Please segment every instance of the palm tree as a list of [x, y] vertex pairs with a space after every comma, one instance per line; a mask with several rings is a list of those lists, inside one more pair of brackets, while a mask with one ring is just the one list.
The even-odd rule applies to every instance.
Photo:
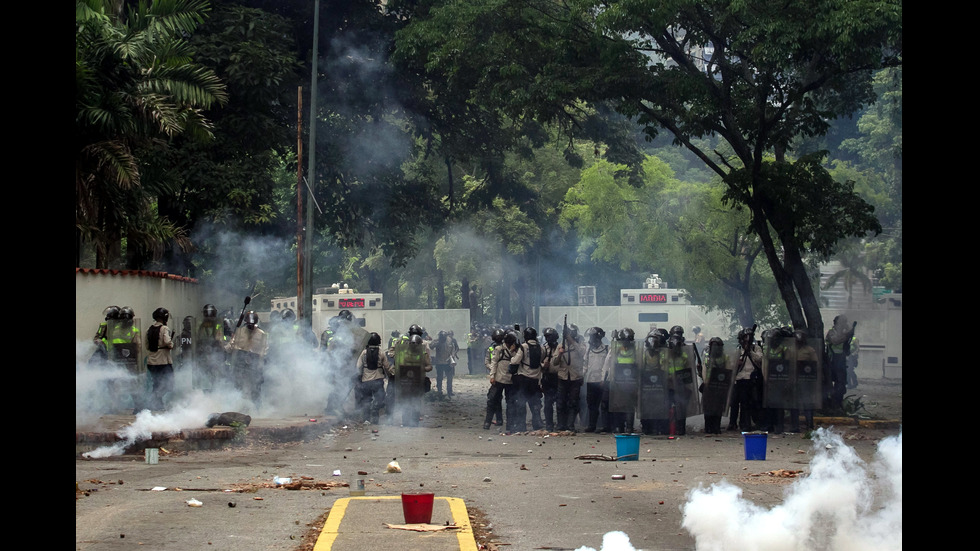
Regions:
[[201, 23], [209, 5], [206, 0], [179, 0], [144, 2], [126, 8], [122, 0], [76, 0], [76, 263], [80, 262], [83, 241], [95, 244], [97, 267], [107, 267], [123, 236], [129, 237], [129, 246], [145, 250], [159, 250], [169, 239], [187, 245], [181, 230], [156, 214], [154, 188], [143, 181], [141, 157], [165, 150], [171, 137], [181, 134], [204, 138], [211, 138], [211, 127], [201, 110], [227, 102], [225, 87], [211, 70], [193, 62], [191, 50], [184, 38]]
[[858, 243], [841, 250], [836, 258], [843, 268], [828, 276], [821, 289], [827, 290], [837, 285], [839, 281], [843, 282], [844, 289], [848, 294], [848, 308], [852, 304], [855, 285], [860, 284], [863, 288], [864, 294], [868, 294], [872, 287], [872, 282], [867, 273], [863, 248]]

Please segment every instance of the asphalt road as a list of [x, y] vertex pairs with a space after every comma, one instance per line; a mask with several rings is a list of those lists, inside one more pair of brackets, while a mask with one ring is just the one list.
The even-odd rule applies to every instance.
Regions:
[[[360, 471], [366, 472], [366, 495], [393, 495], [421, 489], [464, 500], [482, 543], [511, 550], [599, 548], [606, 532], [624, 531], [637, 549], [695, 549], [695, 539], [682, 526], [682, 508], [691, 490], [726, 480], [742, 489], [742, 497], [765, 509], [780, 504], [794, 479], [770, 475], [781, 470], [807, 472], [815, 452], [813, 442], [798, 434], [768, 435], [766, 461], [745, 461], [742, 435], [733, 432], [711, 437], [697, 433], [680, 438], [641, 437], [638, 462], [575, 459], [586, 454], [617, 455], [614, 435], [506, 435], [482, 429], [486, 384], [482, 377], [457, 377], [453, 401], [426, 401], [422, 427], [348, 425], [313, 441], [280, 445], [249, 443], [235, 448], [162, 455], [157, 465], [147, 465], [141, 457], [126, 456], [96, 460], [76, 459], [76, 550], [142, 549], [303, 550], [304, 536], [317, 531], [335, 500], [349, 495], [349, 488], [328, 486], [349, 481]], [[843, 430], [846, 442], [865, 462], [873, 458], [879, 439], [899, 432], [851, 428]], [[290, 490], [273, 485], [276, 475], [305, 483], [304, 489]], [[397, 461], [401, 473], [385, 472], [390, 461]], [[380, 518], [376, 522], [401, 523], [403, 518]], [[191, 498], [202, 506], [189, 507]]]

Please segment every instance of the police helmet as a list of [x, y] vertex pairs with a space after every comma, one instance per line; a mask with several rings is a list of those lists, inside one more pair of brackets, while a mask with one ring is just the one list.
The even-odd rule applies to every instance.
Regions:
[[677, 335], [682, 336], [684, 335], [684, 331], [683, 327], [679, 325], [672, 326], [669, 332], [670, 335]]
[[397, 330], [393, 330], [391, 333], [391, 337], [396, 338], [400, 336], [400, 332]]
[[492, 333], [491, 338], [493, 342], [498, 344], [502, 343], [505, 335], [503, 329], [497, 327]]
[[447, 331], [443, 330], [440, 330], [437, 336], [438, 336], [438, 340], [443, 341], [447, 339], [448, 335]]
[[152, 314], [152, 318], [154, 321], [158, 321], [164, 324], [168, 322], [170, 316], [169, 311], [165, 308], [161, 307], [154, 310]]
[[203, 307], [202, 312], [205, 318], [215, 318], [218, 313], [216, 307], [212, 304], [208, 303]]
[[701, 333], [701, 327], [699, 326], [695, 326], [692, 328], [692, 332], [696, 334]]
[[635, 334], [632, 328], [623, 328], [618, 334], [619, 340], [622, 341], [632, 342], [635, 338]]
[[518, 339], [517, 334], [513, 331], [508, 331], [503, 337], [503, 342], [506, 346], [511, 347], [517, 343]]
[[664, 345], [665, 341], [664, 336], [658, 330], [654, 330], [649, 332], [645, 340], [645, 344], [648, 349], [654, 350], [660, 348]]
[[537, 332], [535, 328], [531, 327], [526, 327], [523, 333], [524, 339], [526, 341], [533, 340], [537, 340]]
[[118, 319], [120, 308], [114, 305], [112, 306], [108, 306], [103, 312], [106, 321], [112, 320], [114, 319]]
[[377, 332], [372, 332], [368, 340], [368, 346], [381, 346], [381, 337]]
[[414, 325], [411, 325], [408, 331], [409, 335], [417, 335], [421, 337], [423, 335], [424, 331], [420, 325], [416, 324], [412, 324]]
[[586, 333], [591, 339], [595, 339], [601, 341], [603, 337], [604, 339], [605, 333], [601, 327], [595, 326], [588, 329]]
[[709, 341], [709, 348], [712, 347], [718, 347], [720, 348], [724, 346], [724, 344], [723, 340], [719, 337], [712, 337]]
[[559, 337], [558, 333], [556, 329], [551, 327], [549, 327], [544, 330], [543, 334], [545, 339], [548, 343], [553, 345], [558, 342]]
[[802, 344], [807, 342], [808, 336], [806, 330], [796, 330], [792, 333], [794, 337], [797, 342]]
[[424, 346], [424, 340], [420, 334], [412, 334], [409, 338], [409, 345], [415, 347], [413, 348], [417, 348], [420, 346]]
[[579, 336], [579, 329], [577, 325], [573, 324], [569, 324], [568, 327], [568, 332], [570, 337], [576, 340], [578, 340]]
[[125, 320], [133, 320], [135, 316], [134, 312], [132, 308], [128, 306], [125, 306], [119, 309], [118, 319]]
[[353, 321], [354, 317], [352, 313], [348, 310], [344, 309], [339, 311], [337, 315], [341, 320], [348, 321]]
[[281, 317], [282, 321], [288, 322], [294, 320], [296, 316], [295, 312], [291, 308], [287, 308], [282, 311]]
[[185, 317], [182, 322], [182, 325], [185, 330], [189, 330], [192, 329], [193, 322], [194, 320], [193, 316], [185, 316]]
[[259, 321], [258, 315], [253, 311], [249, 311], [245, 317], [245, 322], [249, 329], [254, 329], [258, 325]]

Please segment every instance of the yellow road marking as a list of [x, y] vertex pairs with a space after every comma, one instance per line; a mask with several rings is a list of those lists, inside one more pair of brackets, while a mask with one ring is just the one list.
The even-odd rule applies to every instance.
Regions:
[[[341, 523], [352, 500], [376, 500], [381, 499], [400, 500], [402, 496], [365, 496], [342, 498], [336, 500], [318, 538], [313, 551], [331, 551], [334, 542], [338, 536]], [[433, 499], [443, 499], [447, 501], [452, 515], [454, 524], [460, 528], [456, 532], [460, 551], [478, 551], [466, 507], [463, 500], [459, 498], [441, 497], [436, 497]]]

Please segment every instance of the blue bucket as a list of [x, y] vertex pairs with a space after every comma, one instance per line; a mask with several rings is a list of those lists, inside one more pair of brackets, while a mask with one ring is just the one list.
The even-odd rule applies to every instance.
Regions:
[[640, 438], [640, 434], [615, 434], [617, 449], [617, 461], [634, 461], [638, 460]]
[[744, 438], [745, 460], [766, 460], [767, 433], [742, 433]]

